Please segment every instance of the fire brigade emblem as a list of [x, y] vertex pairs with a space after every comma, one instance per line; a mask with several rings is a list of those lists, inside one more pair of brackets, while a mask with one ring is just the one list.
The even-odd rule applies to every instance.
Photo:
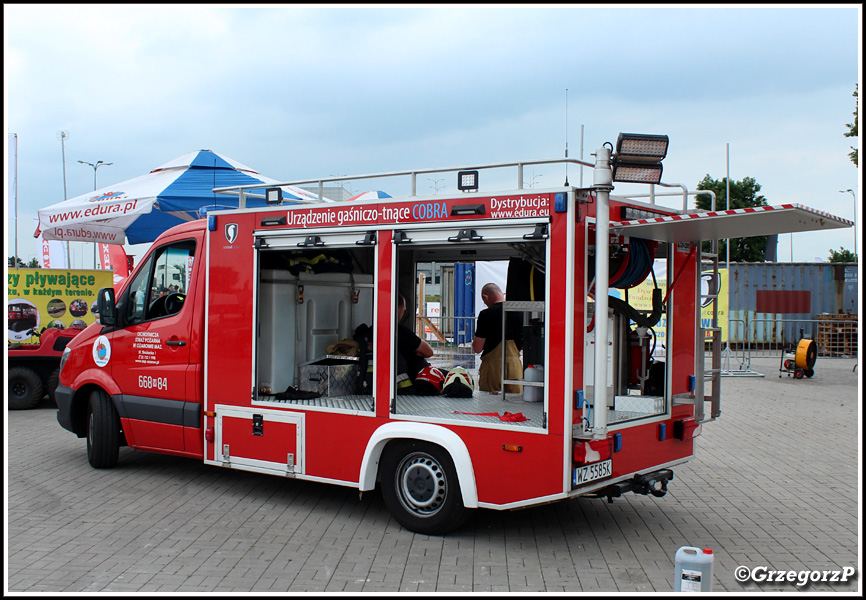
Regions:
[[233, 244], [238, 236], [238, 227], [237, 223], [228, 223], [225, 227], [225, 236], [229, 244]]
[[106, 336], [99, 336], [95, 341], [93, 347], [93, 359], [97, 366], [102, 367], [106, 366], [110, 360], [111, 352], [110, 342]]

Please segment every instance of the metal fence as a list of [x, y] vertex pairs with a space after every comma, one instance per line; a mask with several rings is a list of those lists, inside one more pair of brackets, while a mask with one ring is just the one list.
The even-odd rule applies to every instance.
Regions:
[[415, 333], [433, 347], [435, 353], [433, 362], [434, 366], [439, 363], [471, 369], [475, 368], [475, 360], [476, 356], [471, 347], [475, 329], [475, 317], [417, 317], [415, 324]]
[[731, 319], [730, 324], [728, 342], [723, 348], [722, 363], [722, 375], [728, 376], [739, 375], [762, 375], [751, 368], [751, 358], [779, 358], [781, 366], [785, 353], [795, 352], [800, 342], [804, 339], [814, 340], [818, 357], [831, 358], [856, 358], [859, 341], [859, 322], [856, 315], [825, 315], [829, 318], [809, 319], [783, 319], [775, 318]]
[[[731, 319], [727, 344], [723, 346], [723, 375], [752, 373], [750, 363], [752, 358], [781, 357], [782, 352], [795, 351], [801, 339], [815, 340], [818, 357], [827, 358], [856, 358], [859, 344], [859, 320], [857, 315], [822, 315], [822, 318], [810, 319], [758, 318]], [[416, 333], [431, 344], [435, 351], [435, 362], [472, 369], [476, 363], [476, 356], [471, 347], [475, 326], [475, 317], [427, 317], [416, 319]], [[658, 344], [653, 355], [657, 360], [665, 360], [665, 349], [663, 344]]]
[[765, 357], [778, 355], [781, 350], [796, 347], [801, 339], [812, 339], [816, 344], [819, 357], [841, 357], [848, 358], [857, 356], [859, 333], [859, 321], [856, 315], [827, 315], [814, 319], [794, 319], [772, 318], [731, 319], [728, 348], [743, 356]]

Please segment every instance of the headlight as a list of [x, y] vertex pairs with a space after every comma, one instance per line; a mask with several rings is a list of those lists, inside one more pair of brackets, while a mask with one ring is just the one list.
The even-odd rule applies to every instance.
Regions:
[[60, 371], [61, 373], [63, 369], [71, 352], [71, 350], [69, 347], [65, 347], [63, 351], [60, 362]]

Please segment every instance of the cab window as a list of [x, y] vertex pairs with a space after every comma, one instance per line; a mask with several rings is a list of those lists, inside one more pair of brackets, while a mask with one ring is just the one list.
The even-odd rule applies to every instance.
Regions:
[[126, 306], [121, 312], [124, 316], [124, 322], [128, 325], [176, 314], [182, 310], [191, 279], [195, 249], [195, 241], [189, 240], [169, 245], [159, 249], [150, 256], [129, 287], [125, 301]]

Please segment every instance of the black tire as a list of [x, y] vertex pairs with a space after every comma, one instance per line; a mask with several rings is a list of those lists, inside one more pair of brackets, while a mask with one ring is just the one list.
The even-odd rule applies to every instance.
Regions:
[[103, 390], [97, 389], [92, 392], [89, 399], [89, 406], [87, 426], [87, 454], [89, 463], [95, 468], [110, 468], [115, 466], [118, 461], [120, 442], [120, 420], [116, 409], [111, 399]]
[[46, 386], [46, 391], [51, 402], [56, 405], [56, 391], [59, 384], [59, 376], [60, 370], [57, 368], [51, 372], [46, 381], [45, 388]]
[[810, 368], [808, 368], [804, 370], [804, 373], [807, 378], [811, 378], [814, 374], [814, 370]]
[[464, 506], [455, 467], [449, 453], [439, 446], [416, 440], [406, 440], [391, 444], [386, 450], [381, 465], [382, 492], [384, 503], [396, 520], [406, 529], [423, 534], [442, 535], [464, 524], [472, 512]]
[[44, 396], [44, 391], [43, 384], [39, 375], [34, 370], [27, 367], [16, 366], [9, 369], [8, 378], [8, 405], [10, 410], [27, 410], [35, 408]]

